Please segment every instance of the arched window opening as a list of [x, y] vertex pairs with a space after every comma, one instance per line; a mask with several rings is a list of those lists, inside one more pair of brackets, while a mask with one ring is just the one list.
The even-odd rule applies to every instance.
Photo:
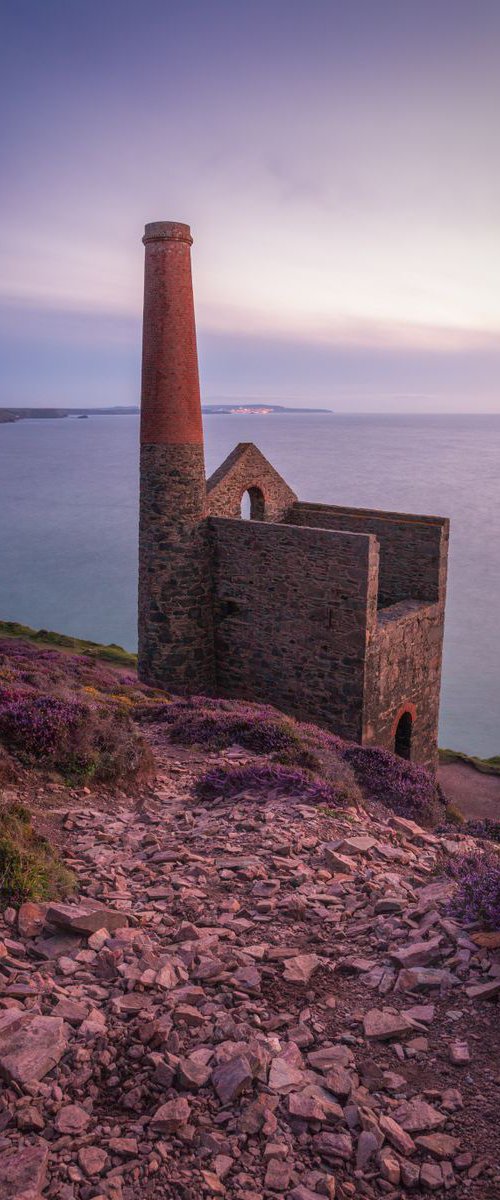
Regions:
[[409, 711], [405, 711], [399, 719], [396, 730], [394, 750], [397, 755], [407, 760], [411, 759], [412, 728], [413, 724], [412, 716]]
[[242, 497], [241, 504], [241, 518], [249, 520], [264, 520], [265, 503], [264, 496], [259, 487], [249, 487]]

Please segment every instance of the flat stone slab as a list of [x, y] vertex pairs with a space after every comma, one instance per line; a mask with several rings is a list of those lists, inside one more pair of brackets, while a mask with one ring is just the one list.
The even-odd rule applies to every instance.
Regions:
[[424, 1133], [428, 1131], [437, 1129], [445, 1124], [447, 1119], [446, 1115], [440, 1112], [425, 1100], [415, 1099], [411, 1101], [403, 1101], [393, 1114], [394, 1118], [407, 1133]]
[[387, 1041], [408, 1036], [411, 1033], [415, 1033], [415, 1026], [401, 1014], [390, 1012], [386, 1010], [380, 1010], [372, 1009], [364, 1016], [364, 1031], [366, 1039], [377, 1041]]
[[467, 996], [472, 999], [492, 999], [500, 993], [500, 979], [495, 979], [488, 982], [476, 985], [469, 986], [465, 988]]
[[302, 984], [307, 984], [313, 973], [321, 963], [320, 957], [315, 954], [305, 954], [285, 961], [284, 968], [284, 979], [290, 982]]
[[126, 914], [119, 911], [98, 906], [90, 902], [77, 905], [56, 904], [49, 907], [47, 914], [47, 921], [71, 932], [92, 934], [101, 929], [106, 929], [110, 932], [128, 925], [128, 918]]
[[355, 854], [361, 854], [368, 853], [371, 849], [377, 845], [377, 840], [373, 837], [369, 835], [356, 835], [358, 836], [348, 837], [344, 839], [339, 848], [342, 853]]
[[14, 1013], [8, 1012], [0, 1021], [0, 1074], [9, 1081], [13, 1081], [22, 1086], [39, 1081], [58, 1064], [68, 1044], [67, 1028], [63, 1020], [57, 1017], [47, 1017], [23, 1011]]
[[408, 968], [417, 967], [424, 967], [441, 958], [441, 946], [444, 939], [441, 934], [426, 941], [415, 941], [396, 950], [390, 951], [390, 957], [402, 967]]
[[48, 1161], [48, 1149], [46, 1143], [37, 1145], [25, 1145], [13, 1150], [8, 1150], [0, 1155], [0, 1194], [1, 1200], [40, 1200], [45, 1181]]

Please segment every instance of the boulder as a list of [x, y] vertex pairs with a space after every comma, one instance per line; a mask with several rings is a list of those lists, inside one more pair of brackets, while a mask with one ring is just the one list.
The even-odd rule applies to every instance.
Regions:
[[104, 1150], [94, 1145], [89, 1145], [81, 1148], [78, 1153], [78, 1163], [86, 1176], [93, 1178], [101, 1174], [105, 1167], [108, 1160], [108, 1156]]
[[41, 1200], [42, 1192], [45, 1181], [48, 1162], [48, 1149], [45, 1143], [34, 1145], [22, 1145], [15, 1149], [10, 1149], [0, 1154], [0, 1194], [1, 1200]]
[[47, 907], [31, 901], [27, 901], [20, 905], [18, 913], [18, 929], [21, 937], [28, 938], [36, 937], [43, 929], [45, 922], [45, 915]]
[[158, 1109], [152, 1118], [151, 1123], [151, 1128], [161, 1133], [174, 1133], [188, 1122], [191, 1110], [188, 1101], [183, 1097], [179, 1097], [168, 1101]]
[[123, 913], [116, 910], [106, 908], [90, 902], [83, 902], [79, 904], [53, 904], [49, 906], [47, 913], [47, 921], [71, 932], [86, 934], [92, 934], [103, 929], [110, 932], [128, 925], [128, 917]]
[[248, 1059], [241, 1055], [221, 1064], [212, 1071], [211, 1079], [213, 1086], [219, 1098], [224, 1105], [230, 1103], [251, 1086], [253, 1076]]
[[416, 1098], [410, 1101], [403, 1101], [394, 1112], [394, 1118], [408, 1133], [419, 1133], [438, 1128], [446, 1123], [446, 1115], [441, 1113], [425, 1100]]
[[290, 982], [302, 984], [307, 984], [316, 968], [320, 965], [321, 959], [315, 954], [303, 955], [284, 961], [284, 979]]
[[426, 966], [435, 961], [441, 957], [441, 945], [443, 941], [442, 935], [439, 935], [426, 941], [414, 941], [399, 949], [390, 952], [391, 958], [402, 967], [411, 967]]
[[364, 1016], [364, 1032], [366, 1039], [374, 1041], [388, 1041], [408, 1036], [415, 1032], [415, 1026], [401, 1014], [389, 1011], [372, 1009]]
[[70, 1104], [64, 1106], [58, 1113], [54, 1123], [56, 1129], [59, 1134], [77, 1136], [85, 1132], [91, 1119], [87, 1111], [80, 1104]]
[[13, 1081], [21, 1086], [37, 1082], [58, 1064], [67, 1047], [68, 1041], [66, 1025], [60, 1017], [46, 1017], [30, 1012], [9, 1010], [0, 1020], [0, 1074], [9, 1081]]

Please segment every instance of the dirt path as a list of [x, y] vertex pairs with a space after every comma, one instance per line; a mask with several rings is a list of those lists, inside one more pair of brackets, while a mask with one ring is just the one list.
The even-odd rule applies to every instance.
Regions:
[[[68, 860], [80, 877], [83, 905], [96, 932], [88, 938], [74, 930], [79, 914], [30, 912], [26, 920], [8, 912], [0, 935], [0, 1070], [7, 1081], [0, 1099], [0, 1195], [13, 1200], [18, 1193], [5, 1189], [6, 1161], [13, 1179], [25, 1163], [35, 1195], [57, 1200], [203, 1200], [214, 1196], [233, 1200], [379, 1200], [431, 1194], [473, 1200], [498, 1200], [500, 1193], [500, 1134], [495, 1121], [499, 1091], [498, 950], [478, 946], [446, 913], [450, 883], [439, 871], [440, 840], [401, 819], [351, 811], [332, 814], [272, 795], [261, 805], [244, 795], [229, 806], [207, 808], [193, 801], [192, 786], [197, 773], [220, 756], [175, 751], [153, 732], [159, 773], [155, 787], [100, 809], [97, 797], [74, 796], [63, 824]], [[20, 1014], [31, 1034], [30, 1080], [18, 1084], [23, 1046], [2, 1026]], [[118, 916], [127, 925], [99, 933]], [[483, 987], [492, 998], [483, 1000], [470, 989]], [[50, 1022], [40, 1032], [38, 1012]]]
[[467, 818], [475, 819], [487, 817], [500, 821], [500, 775], [489, 775], [478, 771], [466, 763], [456, 762], [439, 766], [438, 778], [449, 803], [455, 806]]

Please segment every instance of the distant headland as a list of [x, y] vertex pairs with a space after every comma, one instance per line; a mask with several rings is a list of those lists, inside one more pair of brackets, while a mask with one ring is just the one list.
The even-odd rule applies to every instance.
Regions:
[[[139, 413], [139, 406], [116, 406], [93, 408], [18, 407], [0, 408], [0, 423], [12, 423], [27, 419], [58, 419], [70, 417], [81, 418], [102, 415], [131, 415]], [[257, 403], [223, 403], [202, 405], [202, 412], [207, 415], [279, 415], [293, 413], [319, 413], [333, 415], [331, 409], [286, 406], [255, 402]]]

